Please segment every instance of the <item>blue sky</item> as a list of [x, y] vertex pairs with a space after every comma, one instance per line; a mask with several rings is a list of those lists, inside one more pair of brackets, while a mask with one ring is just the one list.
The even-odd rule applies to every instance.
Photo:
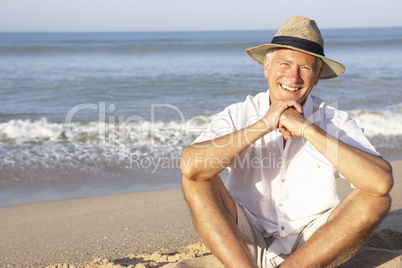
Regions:
[[339, 0], [335, 1], [299, 0], [272, 1], [266, 0], [123, 0], [0, 0], [0, 32], [37, 32], [94, 31], [190, 31], [213, 30], [255, 30], [276, 29], [291, 16], [300, 15], [315, 19], [320, 28], [376, 27], [393, 26], [402, 26], [402, 0], [383, 0], [379, 1], [361, 0]]

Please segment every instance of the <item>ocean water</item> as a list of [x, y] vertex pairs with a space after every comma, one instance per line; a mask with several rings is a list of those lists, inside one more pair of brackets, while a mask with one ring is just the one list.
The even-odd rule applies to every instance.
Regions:
[[[179, 187], [182, 174], [178, 171], [180, 151], [193, 140], [206, 126], [212, 115], [220, 111], [230, 104], [244, 100], [247, 96], [268, 90], [262, 67], [249, 58], [244, 52], [246, 48], [269, 42], [276, 31], [229, 31], [221, 32], [85, 33], [0, 33], [0, 206], [4, 206], [49, 200]], [[345, 64], [347, 72], [337, 79], [320, 81], [312, 94], [322, 97], [326, 102], [350, 113], [379, 151], [389, 160], [402, 159], [402, 88], [402, 28], [370, 28], [364, 29], [339, 29], [323, 30], [326, 56]]]

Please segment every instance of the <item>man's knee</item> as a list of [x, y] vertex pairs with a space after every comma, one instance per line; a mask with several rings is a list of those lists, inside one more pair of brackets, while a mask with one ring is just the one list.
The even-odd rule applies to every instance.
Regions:
[[387, 195], [379, 197], [378, 198], [376, 203], [375, 201], [376, 208], [376, 212], [375, 212], [378, 216], [379, 217], [379, 221], [382, 221], [388, 214], [391, 208], [392, 200], [391, 196], [388, 193]]
[[205, 210], [207, 205], [211, 209], [215, 209], [219, 210], [224, 213], [228, 212], [233, 219], [236, 220], [236, 207], [235, 203], [233, 199], [230, 195], [222, 181], [218, 175], [217, 175], [209, 180], [197, 181], [190, 180], [183, 176], [182, 179], [182, 189], [186, 200], [189, 206], [192, 211]]
[[182, 176], [182, 189], [185, 199], [189, 205], [203, 198], [202, 196], [208, 193], [205, 192], [210, 192], [209, 186], [205, 187], [206, 185], [204, 184], [211, 184], [213, 180], [203, 181], [197, 181], [191, 180], [184, 176]]
[[361, 214], [361, 219], [369, 223], [377, 225], [379, 223], [386, 217], [390, 210], [391, 206], [392, 200], [389, 194], [384, 196], [374, 196], [366, 193], [362, 193], [355, 197], [356, 204], [358, 204], [360, 209], [359, 210]]

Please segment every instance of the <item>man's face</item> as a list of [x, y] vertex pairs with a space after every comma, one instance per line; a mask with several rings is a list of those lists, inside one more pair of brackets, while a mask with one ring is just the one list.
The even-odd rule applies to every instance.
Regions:
[[295, 100], [299, 103], [303, 105], [308, 95], [319, 80], [319, 78], [322, 68], [319, 69], [319, 64], [316, 57], [305, 53], [289, 49], [278, 49], [275, 53], [270, 66], [267, 60], [265, 60], [265, 72], [264, 70], [265, 77], [268, 79], [270, 103], [276, 100]]

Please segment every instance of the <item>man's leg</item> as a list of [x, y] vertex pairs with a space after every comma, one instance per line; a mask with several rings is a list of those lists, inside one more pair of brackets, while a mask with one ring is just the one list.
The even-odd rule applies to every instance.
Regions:
[[207, 181], [192, 181], [183, 177], [182, 182], [182, 186], [185, 197], [190, 207], [194, 222], [195, 227], [201, 239], [204, 243], [219, 260], [227, 267], [257, 267], [244, 242], [239, 229], [236, 224], [236, 206], [232, 198], [218, 175], [212, 179]]
[[331, 213], [326, 224], [319, 228], [302, 246], [280, 265], [280, 267], [322, 267], [328, 265], [327, 267], [335, 267], [345, 262], [353, 257], [362, 247], [366, 242], [375, 228], [386, 216], [390, 210], [391, 202], [390, 196], [374, 196], [355, 188]]

